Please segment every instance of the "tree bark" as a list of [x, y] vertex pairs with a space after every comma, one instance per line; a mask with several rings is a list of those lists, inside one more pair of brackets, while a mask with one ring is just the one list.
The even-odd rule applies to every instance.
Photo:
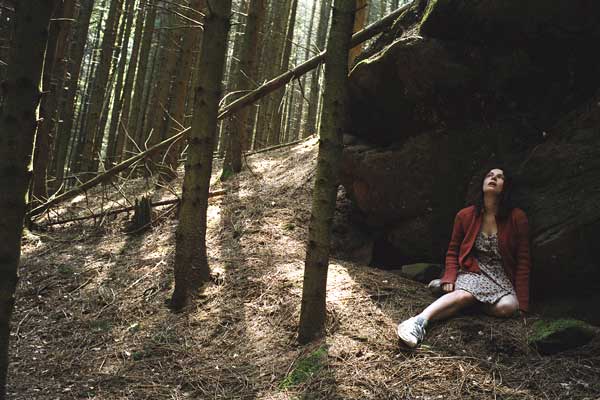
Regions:
[[[259, 40], [259, 31], [264, 26], [265, 8], [265, 0], [251, 0], [248, 5], [247, 17], [239, 63], [239, 68], [235, 77], [235, 90], [246, 91], [252, 88], [253, 82], [256, 78], [256, 65]], [[226, 171], [228, 169], [230, 173], [236, 173], [241, 171], [242, 165], [242, 152], [246, 150], [245, 146], [247, 142], [249, 112], [249, 108], [243, 108], [238, 114], [233, 117], [229, 145], [226, 151], [230, 152], [230, 156], [225, 159], [231, 162], [224, 164], [224, 170], [222, 175], [229, 175]]]
[[[312, 72], [309, 105], [307, 113], [307, 121], [305, 131], [305, 136], [316, 134], [317, 116], [319, 101], [321, 94], [319, 83], [321, 73], [320, 68]], [[318, 27], [317, 30], [316, 46], [321, 51], [324, 49], [327, 36], [327, 32], [331, 11], [331, 0], [322, 0]]]
[[[170, 104], [170, 108], [169, 112], [172, 118], [169, 122], [169, 129], [167, 134], [169, 137], [180, 131], [185, 124], [184, 120], [186, 101], [188, 94], [189, 82], [192, 76], [194, 57], [194, 49], [197, 48], [202, 36], [202, 31], [198, 25], [187, 29], [184, 35], [180, 52], [180, 56], [172, 90], [173, 98]], [[168, 178], [174, 178], [179, 164], [179, 156], [181, 152], [181, 142], [177, 142], [169, 151], [166, 155], [166, 163], [171, 174], [166, 176]], [[191, 0], [189, 6], [193, 10], [201, 10], [205, 8], [205, 0]], [[198, 20], [198, 14], [192, 13], [189, 17], [194, 20]]]
[[108, 139], [104, 162], [105, 166], [104, 169], [108, 169], [114, 165], [117, 159], [116, 148], [116, 142], [117, 132], [120, 121], [123, 102], [123, 97], [122, 93], [125, 77], [125, 68], [127, 63], [129, 43], [129, 37], [131, 33], [134, 17], [134, 10], [135, 0], [128, 0], [126, 11], [126, 21], [124, 22], [123, 33], [121, 43], [120, 55], [116, 72], [117, 78], [114, 94], [114, 98], [111, 115], [108, 135]]
[[176, 235], [175, 278], [175, 287], [171, 302], [172, 309], [179, 310], [185, 306], [192, 291], [198, 288], [201, 283], [208, 280], [210, 276], [205, 243], [208, 199], [219, 102], [221, 97], [221, 82], [223, 77], [232, 0], [208, 0], [204, 28], [205, 39], [202, 47], [201, 64], [198, 76], [198, 85], [195, 89], [194, 110], [191, 134], [188, 141], [188, 155], [186, 163], [179, 220]]
[[347, 117], [347, 101], [348, 54], [350, 49], [355, 6], [354, 0], [334, 0], [331, 28], [329, 32], [325, 70], [325, 85], [323, 115], [321, 120], [319, 150], [315, 183], [312, 199], [312, 207], [306, 255], [298, 340], [303, 344], [323, 335], [326, 321], [326, 290], [332, 222], [335, 208], [338, 183], [338, 172], [342, 154], [342, 137]]
[[40, 113], [42, 119], [37, 131], [34, 154], [33, 198], [44, 201], [48, 197], [47, 174], [54, 141], [54, 135], [58, 121], [57, 111], [59, 102], [59, 98], [63, 90], [66, 70], [64, 60], [67, 48], [67, 40], [70, 30], [74, 12], [74, 0], [66, 0], [59, 4], [55, 14], [57, 18], [50, 23], [50, 37], [45, 59], [43, 90], [45, 94], [43, 100], [43, 115], [40, 108]]
[[114, 160], [117, 164], [123, 160], [123, 153], [127, 139], [129, 124], [129, 116], [132, 98], [132, 93], [137, 65], [139, 57], [143, 31], [144, 31], [144, 12], [147, 7], [143, 1], [139, 4], [142, 7], [137, 16], [132, 52], [128, 65], [122, 96], [122, 108], [119, 123], [117, 127], [116, 139], [114, 155]]
[[[298, 0], [292, 0], [284, 40], [284, 45], [280, 63], [280, 73], [289, 70], [290, 59], [292, 51], [293, 37], [296, 19]], [[274, 99], [274, 115], [272, 121], [272, 125], [273, 129], [268, 140], [268, 144], [272, 145], [280, 143], [281, 139], [281, 130], [283, 123], [282, 118], [285, 108], [281, 106], [285, 91], [285, 87], [275, 92]]]
[[[129, 135], [137, 141], [140, 136], [141, 129], [139, 125], [143, 125], [145, 109], [142, 107], [144, 98], [144, 91], [148, 66], [150, 59], [150, 54], [152, 39], [156, 17], [156, 0], [150, 0], [146, 6], [146, 16], [144, 24], [144, 30], [138, 63], [132, 102], [132, 108], [128, 118], [129, 123], [128, 128]], [[130, 151], [136, 148], [132, 141], [127, 141], [126, 149]]]
[[82, 68], [85, 46], [90, 24], [94, 0], [82, 0], [74, 36], [75, 43], [72, 45], [71, 56], [71, 66], [68, 68], [70, 77], [68, 84], [68, 88], [60, 113], [64, 123], [58, 127], [58, 131], [55, 155], [55, 181], [53, 188], [58, 189], [63, 182], [69, 142], [72, 135], [75, 116], [75, 100], [79, 83], [79, 79]]
[[110, 6], [100, 52], [100, 58], [94, 80], [94, 84], [90, 106], [86, 119], [85, 126], [85, 143], [83, 147], [82, 162], [82, 170], [87, 173], [92, 173], [96, 172], [98, 159], [99, 155], [97, 154], [103, 140], [104, 132], [100, 128], [101, 114], [105, 104], [107, 89], [112, 62], [115, 43], [117, 26], [121, 12], [122, 0], [112, 0]]
[[0, 114], [0, 184], [1, 189], [0, 194], [0, 399], [4, 399], [6, 394], [6, 380], [8, 365], [8, 355], [10, 322], [15, 300], [14, 296], [18, 277], [18, 269], [26, 194], [31, 176], [30, 164], [37, 122], [37, 111], [40, 98], [40, 86], [49, 22], [55, 1], [18, 0], [15, 4], [15, 19], [13, 27], [13, 40], [6, 80], [3, 85], [6, 96]]
[[[353, 32], [357, 32], [363, 29], [366, 23], [368, 14], [368, 8], [367, 0], [356, 0], [356, 12], [355, 16]], [[350, 49], [349, 62], [349, 68], [351, 68], [356, 58], [359, 56], [362, 51], [362, 43]]]

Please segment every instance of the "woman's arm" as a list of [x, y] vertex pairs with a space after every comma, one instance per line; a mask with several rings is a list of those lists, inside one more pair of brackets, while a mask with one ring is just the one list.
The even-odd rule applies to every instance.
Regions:
[[445, 272], [441, 280], [442, 287], [444, 288], [444, 285], [452, 285], [448, 291], [453, 290], [453, 286], [456, 280], [458, 268], [458, 261], [459, 251], [465, 234], [462, 225], [460, 211], [456, 216], [454, 222], [452, 234], [445, 260]]
[[515, 289], [519, 303], [519, 309], [522, 311], [528, 311], [529, 295], [529, 278], [531, 266], [531, 262], [529, 240], [529, 226], [526, 214], [518, 208], [515, 213], [515, 219], [517, 231], [517, 249], [516, 258], [515, 281]]

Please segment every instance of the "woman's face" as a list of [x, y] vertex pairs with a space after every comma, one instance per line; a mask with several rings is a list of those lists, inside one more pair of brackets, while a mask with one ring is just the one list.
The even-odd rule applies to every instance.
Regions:
[[484, 179], [483, 183], [483, 187], [482, 189], [484, 193], [494, 193], [498, 195], [502, 192], [504, 184], [504, 175], [503, 170], [499, 169], [491, 169], [487, 174]]

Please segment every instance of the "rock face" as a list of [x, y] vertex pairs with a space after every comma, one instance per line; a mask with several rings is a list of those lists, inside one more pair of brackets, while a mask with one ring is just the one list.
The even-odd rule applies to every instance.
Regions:
[[405, 14], [367, 50], [350, 74], [351, 122], [344, 157], [341, 181], [375, 241], [373, 259], [376, 265], [399, 265], [414, 262], [443, 263], [455, 213], [469, 202], [480, 188], [479, 175], [491, 167], [502, 165], [512, 171], [519, 188], [516, 194], [517, 204], [526, 211], [530, 219], [534, 265], [531, 278], [533, 300], [547, 292], [557, 293], [597, 289], [600, 284], [599, 258], [594, 255], [596, 233], [600, 225], [600, 54], [595, 50], [600, 39], [600, 2], [560, 0], [555, 1], [535, 0], [530, 2], [483, 0], [417, 0]]

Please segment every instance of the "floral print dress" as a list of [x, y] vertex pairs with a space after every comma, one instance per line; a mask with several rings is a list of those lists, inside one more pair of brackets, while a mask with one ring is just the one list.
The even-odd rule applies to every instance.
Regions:
[[496, 233], [489, 236], [480, 231], [472, 250], [474, 256], [477, 260], [480, 268], [480, 272], [459, 271], [456, 281], [455, 287], [466, 291], [470, 293], [479, 301], [485, 303], [494, 304], [502, 297], [509, 294], [516, 295], [514, 288], [503, 268], [501, 256], [498, 249], [498, 238]]

